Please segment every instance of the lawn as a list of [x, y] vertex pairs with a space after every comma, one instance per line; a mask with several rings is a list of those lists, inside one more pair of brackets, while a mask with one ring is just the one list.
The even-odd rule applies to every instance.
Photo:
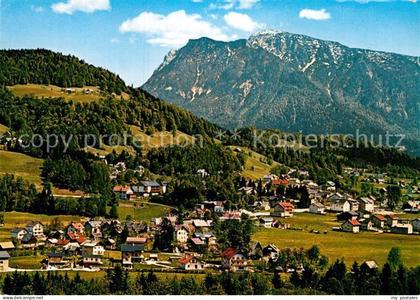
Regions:
[[41, 261], [47, 256], [43, 256], [40, 255], [36, 256], [24, 256], [12, 257], [9, 262], [9, 266], [12, 268], [25, 269], [40, 269], [41, 267]]
[[264, 156], [247, 148], [243, 147], [229, 146], [229, 148], [233, 150], [237, 149], [241, 149], [241, 153], [243, 153], [246, 157], [246, 161], [244, 170], [243, 170], [241, 175], [249, 179], [256, 180], [261, 178], [266, 175], [270, 174], [271, 169], [280, 163], [274, 162], [270, 166], [267, 162], [267, 158]]
[[312, 229], [323, 231], [328, 230], [340, 223], [335, 222], [331, 215], [323, 216], [304, 214], [300, 214], [286, 220], [283, 222], [290, 223], [292, 227], [300, 228], [305, 230], [285, 230], [272, 228], [268, 229], [262, 228], [258, 228], [256, 233], [254, 234], [253, 239], [265, 245], [273, 243], [280, 248], [308, 248], [314, 245], [318, 245], [323, 253], [329, 257], [330, 261], [343, 257], [348, 265], [355, 261], [374, 260], [381, 264], [385, 262], [389, 251], [391, 247], [400, 247], [404, 262], [410, 266], [420, 265], [420, 236], [389, 234], [379, 234], [371, 232], [363, 232], [356, 234], [333, 231], [330, 231], [326, 234], [316, 234], [308, 232]]
[[46, 215], [36, 214], [17, 212], [5, 212], [4, 214], [5, 222], [4, 226], [0, 227], [0, 241], [6, 241], [10, 240], [11, 236], [10, 232], [12, 228], [19, 227], [24, 227], [28, 222], [33, 221], [39, 221], [45, 225], [49, 224], [55, 220], [59, 222], [64, 225], [71, 223], [73, 221], [80, 221], [82, 217], [78, 216], [59, 215], [51, 216]]
[[139, 207], [134, 207], [132, 203], [125, 203], [121, 201], [118, 210], [120, 220], [125, 220], [127, 216], [131, 216], [134, 220], [141, 221], [145, 221], [149, 222], [153, 218], [157, 217], [161, 217], [165, 215], [169, 208], [164, 206], [153, 204], [144, 203], [136, 205]]
[[41, 168], [43, 164], [43, 160], [41, 159], [35, 158], [22, 154], [14, 152], [4, 151], [0, 151], [0, 175], [13, 174], [17, 177], [22, 177], [23, 179], [35, 184], [39, 189], [41, 186]]
[[9, 128], [1, 124], [0, 125], [0, 135], [6, 133], [9, 129]]

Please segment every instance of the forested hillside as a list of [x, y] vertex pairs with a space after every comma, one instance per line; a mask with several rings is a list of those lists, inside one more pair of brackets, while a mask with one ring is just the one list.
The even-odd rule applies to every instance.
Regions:
[[66, 55], [48, 50], [41, 49], [35, 50], [0, 50], [0, 84], [11, 86], [11, 85], [32, 83], [41, 84], [51, 84], [63, 87], [99, 86], [104, 91], [120, 94], [122, 92], [128, 91], [128, 88], [124, 82], [119, 76], [104, 69], [88, 64], [74, 56]]

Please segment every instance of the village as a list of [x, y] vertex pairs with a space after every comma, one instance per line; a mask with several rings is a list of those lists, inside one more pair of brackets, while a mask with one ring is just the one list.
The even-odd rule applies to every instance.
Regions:
[[[252, 241], [246, 248], [223, 247], [219, 244], [214, 222], [239, 221], [246, 219], [252, 221], [255, 227], [280, 230], [292, 230], [290, 223], [296, 215], [305, 215], [334, 216], [340, 226], [333, 226], [325, 231], [311, 230], [315, 234], [327, 234], [331, 231], [338, 231], [352, 235], [367, 231], [383, 234], [420, 235], [420, 218], [411, 217], [419, 212], [420, 201], [412, 200], [405, 202], [398, 213], [390, 210], [386, 202], [387, 196], [386, 188], [381, 188], [381, 198], [370, 196], [356, 198], [350, 193], [338, 192], [333, 181], [320, 186], [310, 179], [301, 179], [291, 176], [290, 173], [279, 176], [272, 174], [263, 177], [257, 183], [249, 184], [244, 182], [238, 190], [239, 195], [256, 195], [259, 189], [272, 190], [273, 196], [260, 198], [248, 205], [247, 209], [231, 209], [226, 207], [226, 201], [212, 201], [208, 200], [196, 205], [194, 209], [182, 214], [175, 208], [168, 210], [164, 216], [152, 218], [148, 220], [139, 220], [98, 217], [70, 223], [63, 226], [59, 224], [51, 224], [47, 225], [35, 220], [20, 228], [13, 228], [10, 233], [10, 240], [0, 243], [0, 271], [32, 271], [27, 269], [9, 267], [10, 256], [19, 256], [29, 252], [40, 252], [44, 254], [40, 270], [49, 271], [63, 270], [90, 271], [105, 270], [119, 264], [129, 271], [150, 270], [191, 273], [226, 270], [231, 272], [256, 271], [254, 265], [260, 261], [271, 262], [276, 261], [282, 246], [271, 243], [263, 246], [258, 240]], [[149, 181], [142, 181], [135, 185], [117, 185], [112, 189], [120, 204], [129, 203], [139, 205], [167, 192], [167, 182]], [[284, 196], [286, 190], [295, 188], [306, 190], [309, 202], [302, 208], [302, 199], [291, 199]], [[156, 241], [162, 237], [166, 240], [167, 249], [156, 247]], [[292, 272], [302, 267], [289, 265], [283, 272]], [[206, 170], [197, 170], [197, 176], [206, 177]], [[305, 171], [292, 170], [294, 174], [298, 173], [305, 178]], [[372, 266], [377, 264], [373, 261], [365, 261]], [[412, 192], [417, 193], [419, 188], [417, 185]], [[358, 170], [347, 170], [347, 172], [358, 172]]]

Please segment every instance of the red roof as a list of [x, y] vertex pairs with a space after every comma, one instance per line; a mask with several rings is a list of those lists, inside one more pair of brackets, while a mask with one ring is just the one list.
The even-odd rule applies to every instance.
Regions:
[[286, 179], [280, 179], [276, 180], [272, 180], [272, 184], [275, 185], [288, 185], [289, 183], [290, 182]]
[[221, 255], [222, 258], [230, 259], [239, 252], [239, 251], [233, 248], [229, 248], [225, 250]]
[[381, 221], [385, 221], [386, 220], [384, 216], [382, 215], [374, 215], [375, 218]]
[[80, 231], [81, 230], [85, 227], [84, 226], [82, 223], [72, 223], [71, 226], [76, 229]]
[[130, 189], [130, 187], [128, 186], [115, 186], [113, 189], [114, 192], [128, 192]]
[[392, 219], [392, 220], [396, 220], [399, 219], [398, 216], [394, 215], [395, 214], [389, 214], [391, 215], [387, 215], [386, 217]]
[[292, 203], [288, 202], [279, 202], [277, 205], [281, 207], [286, 211], [292, 211], [294, 209], [294, 205]]
[[187, 255], [183, 257], [179, 260], [179, 263], [184, 265], [190, 262], [193, 258], [193, 256], [191, 255]]
[[63, 246], [67, 245], [69, 242], [70, 241], [63, 239], [61, 239], [57, 241], [56, 245]]
[[80, 244], [81, 244], [86, 241], [85, 237], [81, 236], [77, 238], [76, 241]]
[[346, 222], [348, 222], [353, 226], [359, 226], [361, 225], [360, 222], [355, 219], [350, 219]]

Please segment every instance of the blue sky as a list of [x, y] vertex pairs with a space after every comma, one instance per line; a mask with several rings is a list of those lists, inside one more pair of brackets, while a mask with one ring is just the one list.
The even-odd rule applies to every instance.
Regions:
[[420, 3], [415, 1], [369, 0], [326, 0], [322, 1], [308, 0], [0, 0], [0, 48], [45, 48], [75, 55], [95, 65], [101, 66], [119, 74], [128, 83], [138, 86], [145, 82], [162, 61], [166, 53], [173, 48], [179, 48], [190, 38], [206, 36], [222, 40], [230, 40], [247, 37], [254, 32], [266, 29], [275, 29], [304, 34], [319, 38], [337, 41], [348, 46], [395, 52], [404, 54], [420, 56]]

